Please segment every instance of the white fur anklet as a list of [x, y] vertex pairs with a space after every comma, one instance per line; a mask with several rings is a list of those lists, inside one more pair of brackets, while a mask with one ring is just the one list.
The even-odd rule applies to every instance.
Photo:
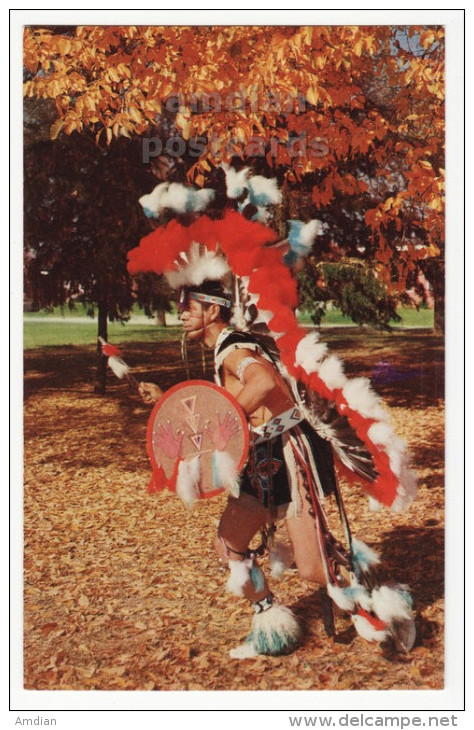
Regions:
[[235, 658], [250, 658], [261, 654], [270, 655], [276, 655], [288, 653], [295, 649], [301, 639], [301, 629], [292, 611], [283, 605], [275, 604], [271, 595], [254, 604], [254, 613], [251, 632], [247, 638], [245, 643], [230, 651], [230, 657]]

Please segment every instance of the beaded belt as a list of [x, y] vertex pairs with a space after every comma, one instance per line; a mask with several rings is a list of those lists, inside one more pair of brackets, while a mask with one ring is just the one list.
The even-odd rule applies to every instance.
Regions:
[[257, 444], [276, 437], [303, 421], [304, 417], [300, 409], [293, 407], [288, 410], [271, 419], [267, 422], [257, 427], [251, 428], [250, 433], [251, 444]]

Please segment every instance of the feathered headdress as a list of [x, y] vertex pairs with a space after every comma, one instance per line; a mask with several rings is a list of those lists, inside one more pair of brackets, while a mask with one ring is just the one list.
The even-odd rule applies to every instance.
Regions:
[[[245, 330], [262, 324], [276, 342], [281, 361], [287, 373], [305, 392], [304, 406], [308, 417], [318, 432], [332, 443], [336, 456], [342, 464], [359, 476], [370, 497], [395, 511], [402, 511], [413, 500], [416, 489], [416, 479], [410, 468], [406, 445], [392, 430], [389, 416], [366, 378], [348, 378], [339, 359], [328, 352], [317, 333], [309, 333], [299, 325], [295, 313], [298, 302], [297, 283], [288, 265], [310, 250], [316, 236], [323, 232], [321, 221], [289, 221], [289, 234], [283, 247], [274, 230], [257, 220], [263, 216], [259, 207], [268, 209], [282, 200], [275, 181], [259, 176], [251, 177], [248, 168], [238, 172], [223, 165], [227, 188], [227, 198], [238, 202], [238, 210], [227, 208], [219, 218], [202, 214], [186, 225], [174, 219], [141, 240], [140, 245], [129, 253], [128, 269], [131, 275], [146, 271], [164, 274], [173, 288], [201, 285], [204, 280], [220, 280], [234, 299], [234, 324]], [[188, 201], [188, 213], [192, 206], [189, 201], [195, 200], [195, 212], [202, 212], [202, 198], [188, 194], [191, 190], [180, 185], [179, 206], [168, 201], [167, 206], [177, 211], [183, 209], [183, 199]], [[143, 205], [154, 206], [158, 216], [163, 208], [157, 187], [149, 197], [158, 202], [141, 199]], [[209, 201], [215, 197], [207, 193]]]

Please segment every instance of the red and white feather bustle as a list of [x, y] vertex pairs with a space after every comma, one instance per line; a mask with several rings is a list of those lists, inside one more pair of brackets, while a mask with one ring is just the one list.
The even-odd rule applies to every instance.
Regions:
[[[366, 378], [350, 378], [345, 375], [341, 360], [329, 353], [316, 332], [309, 333], [298, 324], [295, 313], [298, 303], [297, 282], [283, 259], [284, 249], [275, 245], [277, 238], [275, 231], [260, 223], [246, 219], [239, 212], [229, 209], [218, 219], [202, 215], [187, 226], [173, 219], [166, 226], [158, 228], [141, 240], [140, 245], [129, 252], [128, 268], [131, 275], [147, 271], [165, 275], [173, 287], [199, 285], [205, 280], [234, 279], [234, 288], [237, 280], [240, 293], [235, 312], [236, 325], [245, 327], [248, 323], [239, 304], [246, 299], [246, 307], [251, 303], [257, 306], [258, 315], [253, 324], [265, 322], [277, 345], [281, 360], [288, 374], [312, 392], [334, 405], [364, 445], [372, 460], [373, 479], [359, 478], [374, 504], [378, 503], [398, 512], [404, 510], [413, 500], [416, 490], [416, 478], [410, 467], [406, 444], [394, 433], [388, 412]], [[326, 438], [333, 440], [330, 427]], [[343, 462], [350, 467], [350, 463], [341, 458]], [[336, 442], [335, 455], [339, 456]]]

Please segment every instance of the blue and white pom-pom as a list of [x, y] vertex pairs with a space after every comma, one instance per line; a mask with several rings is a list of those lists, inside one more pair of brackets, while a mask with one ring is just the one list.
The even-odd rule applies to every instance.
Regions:
[[254, 176], [248, 179], [248, 197], [247, 202], [258, 207], [281, 204], [282, 200], [282, 194], [278, 186], [276, 178], [267, 178], [263, 176]]
[[295, 649], [301, 641], [302, 631], [292, 611], [285, 606], [274, 603], [267, 609], [254, 614], [251, 632], [243, 644], [230, 651], [230, 657], [235, 658], [250, 658], [259, 655], [278, 655], [288, 653]]
[[197, 189], [185, 186], [179, 183], [170, 183], [164, 182], [155, 187], [150, 194], [142, 196], [139, 200], [140, 205], [143, 207], [145, 215], [151, 218], [159, 218], [163, 211], [167, 209], [179, 214], [194, 212], [203, 212], [215, 197], [215, 191], [210, 188]]
[[293, 265], [298, 259], [306, 256], [310, 251], [316, 237], [324, 233], [324, 225], [319, 219], [313, 219], [307, 223], [297, 220], [292, 220], [288, 221], [289, 226], [288, 241], [290, 245], [290, 251], [285, 255], [284, 260], [287, 265]]

